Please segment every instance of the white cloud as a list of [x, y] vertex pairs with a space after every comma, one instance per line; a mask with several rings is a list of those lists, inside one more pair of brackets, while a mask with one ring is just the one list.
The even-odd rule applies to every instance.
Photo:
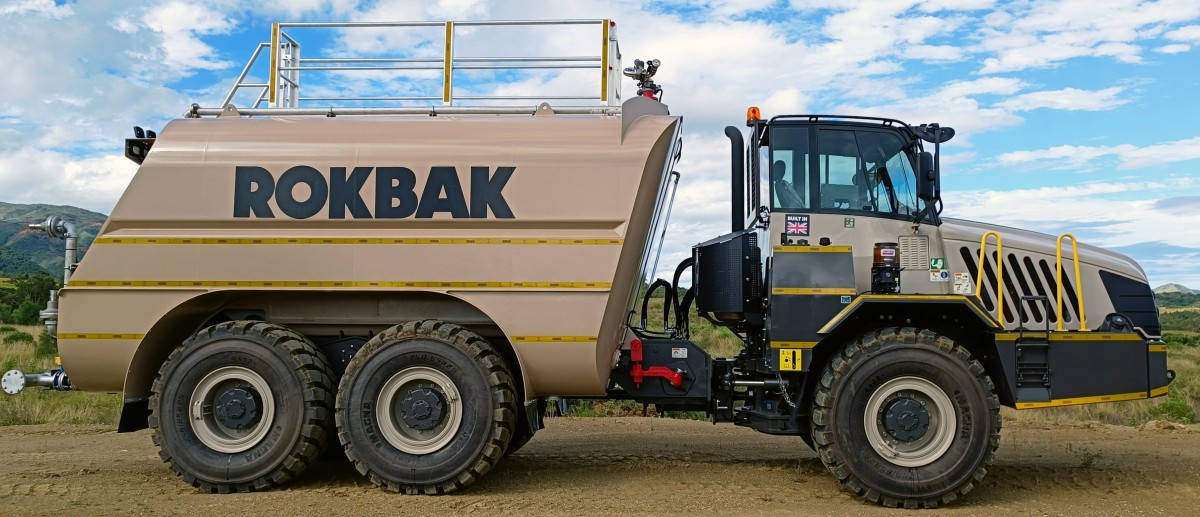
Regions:
[[1000, 103], [999, 106], [1015, 111], [1027, 111], [1046, 108], [1051, 109], [1079, 111], [1097, 111], [1113, 109], [1128, 102], [1128, 100], [1120, 98], [1119, 94], [1125, 89], [1117, 86], [1103, 89], [1092, 91], [1073, 88], [1066, 88], [1059, 90], [1034, 92], [1018, 95]]
[[1191, 25], [1176, 29], [1163, 35], [1166, 39], [1193, 43], [1200, 43], [1200, 25]]
[[1070, 59], [1091, 56], [1106, 56], [1128, 63], [1140, 62], [1140, 40], [1153, 36], [1162, 25], [1188, 21], [1200, 16], [1200, 3], [1193, 0], [1162, 0], [1155, 2], [1139, 0], [1112, 0], [1104, 2], [1085, 0], [1062, 0], [1027, 3], [1013, 3], [1001, 8], [1002, 14], [993, 13], [987, 21], [987, 26], [979, 31], [980, 49], [994, 55], [983, 60], [981, 72], [987, 74], [1057, 66]]
[[194, 69], [205, 69], [212, 70], [225, 68], [230, 65], [216, 58], [214, 49], [199, 38], [201, 36], [228, 32], [234, 24], [220, 12], [201, 5], [190, 4], [179, 1], [156, 5], [145, 12], [142, 18], [142, 26], [158, 34], [160, 40], [157, 52], [137, 52], [148, 59], [158, 59], [165, 66], [173, 70], [187, 73]]
[[1141, 147], [1128, 144], [1112, 146], [1058, 146], [1040, 150], [1006, 152], [996, 159], [1001, 163], [1013, 165], [1026, 164], [1036, 167], [1065, 168], [1077, 168], [1103, 157], [1113, 157], [1117, 159], [1119, 169], [1138, 169], [1197, 159], [1200, 159], [1200, 137], [1196, 137]]
[[33, 14], [57, 19], [61, 19], [74, 13], [70, 5], [58, 5], [52, 0], [19, 0], [8, 5], [0, 6], [0, 16]]
[[1169, 54], [1176, 54], [1186, 52], [1190, 50], [1191, 46], [1187, 44], [1171, 44], [1156, 48], [1155, 51], [1160, 53]]

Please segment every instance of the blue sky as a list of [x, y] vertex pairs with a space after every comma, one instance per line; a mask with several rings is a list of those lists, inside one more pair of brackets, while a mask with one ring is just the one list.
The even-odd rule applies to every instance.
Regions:
[[[136, 168], [121, 156], [123, 141], [134, 124], [158, 129], [193, 103], [216, 107], [257, 43], [268, 40], [270, 22], [608, 18], [615, 19], [625, 66], [635, 58], [658, 58], [664, 63], [657, 77], [672, 111], [685, 117], [684, 174], [662, 264], [672, 264], [687, 255], [690, 245], [723, 232], [728, 211], [727, 146], [720, 130], [727, 124], [741, 125], [747, 105], [761, 106], [765, 115], [806, 112], [872, 115], [954, 126], [959, 135], [944, 147], [943, 193], [947, 215], [1059, 234], [1070, 230], [1083, 241], [1129, 253], [1145, 267], [1154, 286], [1171, 281], [1200, 288], [1200, 87], [1200, 3], [1195, 0], [996, 1], [992, 0], [593, 1], [555, 2], [284, 0], [236, 1], [0, 0], [0, 135], [0, 202], [73, 204], [108, 213]], [[594, 54], [591, 33], [553, 34], [535, 31], [498, 34], [463, 33], [457, 55]], [[441, 55], [431, 34], [302, 32], [305, 55], [364, 53]], [[594, 88], [591, 75], [476, 74], [458, 83], [466, 90], [499, 93], [571, 93]], [[313, 91], [350, 90], [378, 96], [379, 90], [436, 93], [437, 74], [404, 82], [392, 76], [308, 84]], [[635, 87], [627, 80], [623, 92], [632, 96]]]

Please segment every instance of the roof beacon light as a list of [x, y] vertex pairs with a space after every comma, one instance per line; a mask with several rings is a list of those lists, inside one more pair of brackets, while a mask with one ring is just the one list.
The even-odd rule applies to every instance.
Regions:
[[759, 108], [751, 106], [747, 110], [747, 122], [755, 122], [761, 120], [761, 113]]

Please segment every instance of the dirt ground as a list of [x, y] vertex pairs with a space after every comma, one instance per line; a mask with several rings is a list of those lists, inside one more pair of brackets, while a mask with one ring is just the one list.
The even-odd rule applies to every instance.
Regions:
[[[0, 515], [284, 515], [635, 514], [756, 514], [869, 515], [903, 512], [860, 503], [839, 490], [831, 476], [798, 438], [774, 437], [732, 426], [693, 421], [631, 417], [598, 419], [568, 418], [547, 419], [548, 425], [524, 449], [501, 462], [488, 476], [465, 491], [440, 497], [398, 495], [375, 489], [345, 461], [324, 461], [282, 489], [262, 493], [223, 495], [201, 494], [175, 477], [158, 458], [147, 431], [122, 435], [96, 426], [17, 426], [0, 428]], [[981, 486], [955, 505], [926, 513], [964, 515], [1200, 515], [1200, 425], [1135, 428], [1087, 424], [1061, 425], [1019, 422], [1006, 423], [998, 459]]]

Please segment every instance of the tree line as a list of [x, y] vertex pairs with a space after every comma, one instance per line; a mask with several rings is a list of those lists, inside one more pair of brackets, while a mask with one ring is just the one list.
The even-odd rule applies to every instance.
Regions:
[[60, 282], [49, 275], [43, 274], [19, 276], [11, 279], [12, 289], [0, 289], [0, 323], [24, 325], [37, 325], [40, 321], [39, 312], [45, 308], [50, 297], [50, 291], [60, 289]]

